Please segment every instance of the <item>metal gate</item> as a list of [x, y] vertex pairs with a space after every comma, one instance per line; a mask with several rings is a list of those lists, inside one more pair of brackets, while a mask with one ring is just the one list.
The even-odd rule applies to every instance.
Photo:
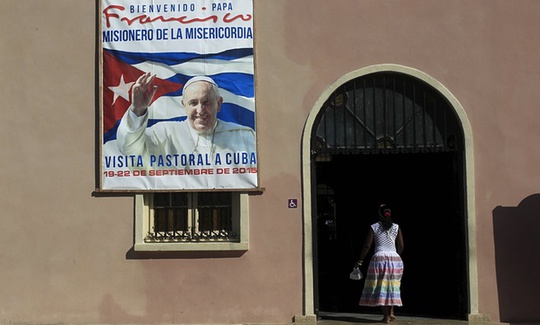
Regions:
[[446, 100], [434, 89], [422, 81], [403, 74], [391, 72], [384, 72], [364, 76], [350, 81], [338, 88], [325, 103], [316, 123], [316, 136], [311, 146], [312, 154], [318, 155], [321, 160], [328, 154], [385, 153], [443, 152], [460, 150], [462, 136], [457, 118]]

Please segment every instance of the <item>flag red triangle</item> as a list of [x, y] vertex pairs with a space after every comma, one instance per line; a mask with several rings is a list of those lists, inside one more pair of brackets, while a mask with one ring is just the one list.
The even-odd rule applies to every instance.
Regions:
[[[133, 84], [144, 72], [122, 61], [107, 51], [103, 51], [103, 113], [102, 111], [104, 129], [104, 133], [106, 133], [115, 126], [122, 117], [130, 105], [131, 97], [131, 88]], [[165, 94], [177, 91], [184, 85], [157, 78], [154, 79], [154, 84], [159, 87], [153, 99], [153, 101]], [[127, 99], [123, 97], [111, 89], [120, 88], [122, 85], [129, 90], [124, 94]]]

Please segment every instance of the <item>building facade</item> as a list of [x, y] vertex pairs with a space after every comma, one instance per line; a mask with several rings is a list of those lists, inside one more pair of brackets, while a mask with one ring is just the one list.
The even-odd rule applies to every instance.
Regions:
[[326, 313], [378, 313], [357, 305], [362, 285], [347, 278], [380, 202], [391, 204], [405, 237], [403, 295], [404, 306], [395, 310], [399, 314], [510, 323], [540, 321], [540, 314], [533, 303], [539, 286], [536, 275], [540, 269], [537, 231], [539, 223], [538, 169], [540, 154], [535, 148], [538, 131], [540, 92], [536, 90], [540, 77], [540, 40], [536, 35], [540, 22], [540, 4], [531, 0], [459, 1], [396, 0], [392, 1], [253, 0], [253, 17], [259, 190], [235, 192], [237, 243], [147, 243], [144, 238], [152, 210], [152, 193], [99, 192], [100, 173], [99, 100], [100, 88], [99, 1], [32, 1], [8, 0], [0, 2], [4, 113], [2, 124], [2, 226], [0, 230], [0, 316], [4, 323], [183, 324], [278, 323], [315, 320]]

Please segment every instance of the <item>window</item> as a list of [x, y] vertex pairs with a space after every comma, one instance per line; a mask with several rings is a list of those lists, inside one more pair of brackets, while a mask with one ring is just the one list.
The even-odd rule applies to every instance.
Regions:
[[207, 251], [248, 250], [248, 195], [234, 192], [175, 192], [173, 193], [153, 193], [137, 195], [135, 199], [136, 203], [136, 226], [135, 251]]
[[398, 73], [387, 72], [385, 73], [375, 73], [351, 80], [338, 88], [325, 103], [318, 117], [315, 140], [312, 144], [312, 149], [317, 155], [318, 161], [324, 161], [330, 154], [369, 153], [454, 152], [461, 148], [463, 136], [456, 115], [448, 102], [435, 88], [420, 80]]

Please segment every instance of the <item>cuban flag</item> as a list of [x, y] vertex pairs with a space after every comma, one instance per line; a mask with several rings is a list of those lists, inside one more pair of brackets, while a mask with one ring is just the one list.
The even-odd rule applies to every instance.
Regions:
[[116, 139], [116, 131], [122, 117], [131, 104], [131, 89], [138, 77], [147, 72], [156, 73], [155, 84], [159, 87], [150, 106], [149, 127], [161, 121], [182, 120], [186, 118], [181, 102], [183, 84], [192, 77], [198, 75], [205, 75], [214, 79], [219, 86], [221, 94], [224, 100], [221, 110], [218, 114], [218, 118], [250, 127], [255, 130], [254, 92], [253, 51], [253, 48], [233, 49], [217, 53], [197, 54], [199, 53], [167, 52], [158, 53], [132, 52], [103, 49], [103, 139], [104, 143]]

